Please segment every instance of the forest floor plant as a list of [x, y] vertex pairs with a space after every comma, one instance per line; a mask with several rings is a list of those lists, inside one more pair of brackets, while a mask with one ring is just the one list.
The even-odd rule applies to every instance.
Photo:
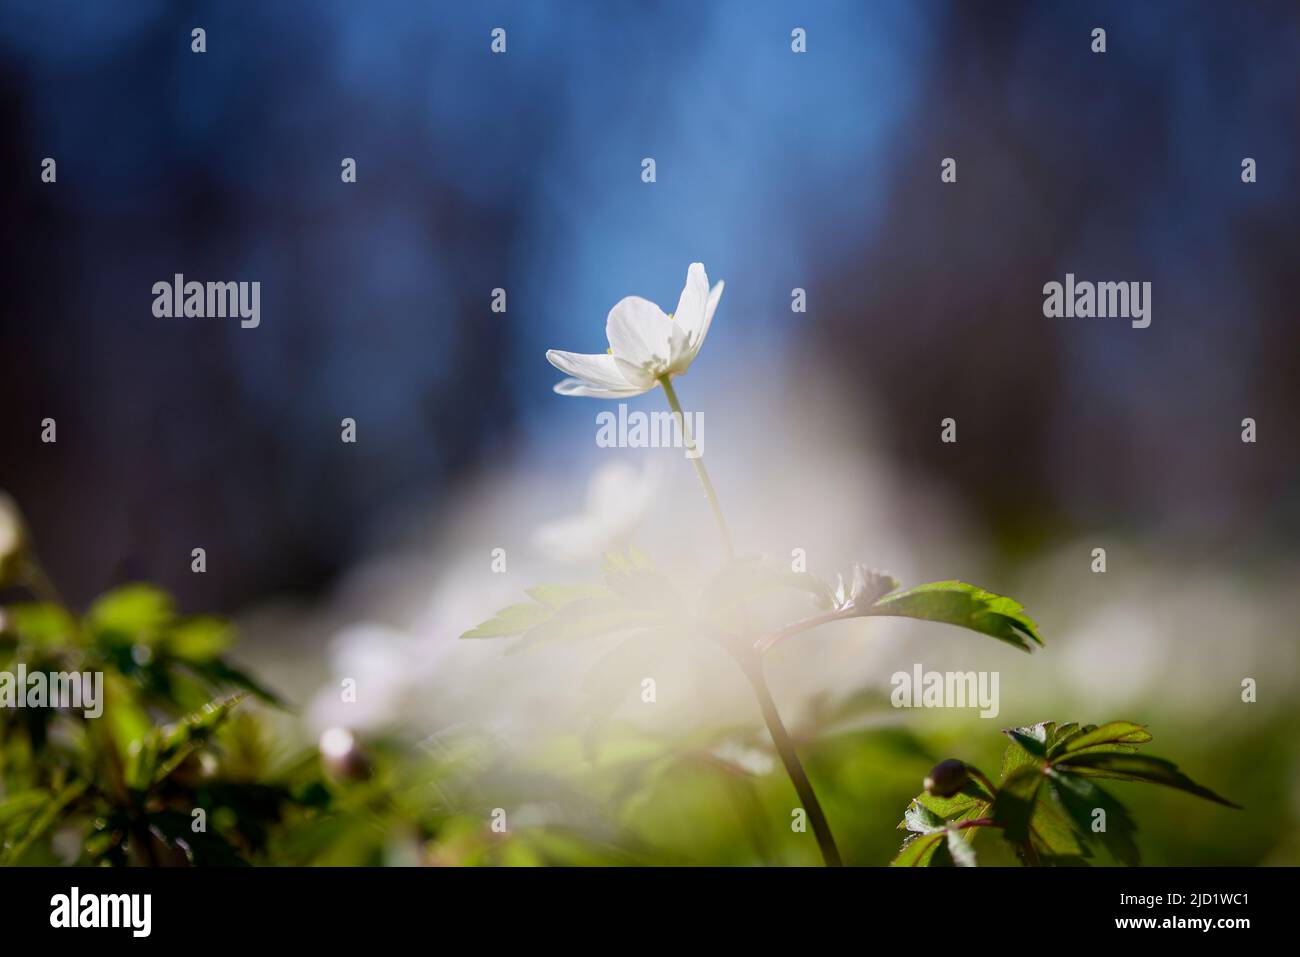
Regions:
[[[556, 638], [624, 634], [637, 640], [676, 629], [698, 630], [715, 638], [735, 660], [748, 681], [776, 751], [810, 823], [826, 866], [840, 866], [844, 862], [821, 804], [773, 698], [764, 671], [763, 654], [782, 641], [831, 622], [860, 617], [895, 616], [951, 624], [989, 635], [1027, 652], [1042, 642], [1035, 624], [1017, 601], [960, 581], [937, 581], [902, 591], [893, 577], [857, 563], [834, 587], [807, 572], [785, 571], [760, 560], [738, 558], [715, 486], [692, 436], [673, 382], [697, 357], [724, 290], [721, 281], [710, 289], [703, 264], [692, 263], [675, 311], [667, 314], [647, 299], [626, 296], [611, 309], [605, 326], [609, 347], [604, 355], [548, 350], [547, 360], [569, 376], [554, 387], [558, 394], [618, 400], [662, 388], [718, 529], [724, 557], [723, 567], [698, 596], [682, 595], [639, 549], [605, 555], [603, 582], [587, 586], [542, 586], [527, 590], [532, 602], [511, 605], [461, 637], [470, 639], [522, 636], [520, 645], [527, 648]], [[910, 835], [895, 863], [975, 863], [969, 840], [979, 828], [999, 828], [1028, 864], [1076, 862], [1086, 856], [1084, 845], [1061, 837], [1095, 825], [1091, 809], [1110, 810], [1111, 824], [1102, 824], [1105, 845], [1122, 861], [1136, 862], [1131, 822], [1121, 806], [1088, 779], [1098, 777], [1161, 782], [1225, 804], [1231, 803], [1192, 783], [1170, 763], [1130, 753], [1151, 737], [1138, 725], [1118, 722], [1099, 727], [1046, 724], [1008, 731], [1013, 740], [1000, 788], [961, 761], [944, 762], [935, 769], [924, 793], [913, 802], [902, 825]], [[774, 630], [756, 631], [747, 603], [759, 594], [784, 587], [810, 592], [817, 611]], [[1070, 816], [1061, 821], [1052, 802], [1062, 804]]]

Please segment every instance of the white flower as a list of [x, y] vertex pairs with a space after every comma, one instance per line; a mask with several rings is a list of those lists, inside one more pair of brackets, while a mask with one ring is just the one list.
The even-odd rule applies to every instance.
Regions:
[[601, 466], [593, 474], [588, 484], [586, 506], [583, 512], [554, 520], [538, 526], [534, 534], [534, 544], [549, 557], [564, 562], [582, 561], [623, 545], [647, 513], [657, 486], [657, 475], [650, 469], [639, 472], [625, 462], [615, 461]]
[[319, 691], [311, 707], [311, 721], [321, 729], [336, 726], [358, 730], [369, 730], [388, 726], [400, 719], [406, 700], [429, 676], [431, 665], [419, 639], [407, 633], [382, 625], [368, 622], [344, 628], [334, 639], [330, 652], [332, 674], [339, 679], [352, 679], [355, 696], [344, 699], [337, 680]]
[[17, 583], [27, 552], [27, 536], [21, 514], [13, 500], [5, 492], [0, 492], [0, 587]]
[[549, 350], [546, 355], [551, 364], [571, 377], [561, 381], [554, 387], [558, 394], [604, 398], [621, 398], [639, 395], [655, 387], [660, 376], [683, 374], [697, 355], [707, 333], [724, 286], [721, 280], [710, 290], [703, 264], [694, 263], [689, 266], [686, 282], [675, 312], [668, 316], [655, 304], [641, 297], [627, 296], [614, 306], [607, 318], [606, 332], [610, 347], [607, 354], [591, 355]]

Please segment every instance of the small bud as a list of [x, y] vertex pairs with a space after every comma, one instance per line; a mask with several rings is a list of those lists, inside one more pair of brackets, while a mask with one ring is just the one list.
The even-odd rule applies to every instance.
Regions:
[[341, 727], [332, 727], [325, 731], [320, 738], [319, 749], [323, 766], [337, 778], [345, 780], [358, 781], [367, 779], [370, 774], [370, 762], [351, 732]]
[[855, 562], [852, 569], [853, 578], [851, 596], [853, 604], [863, 610], [899, 587], [899, 581], [886, 571], [868, 568]]
[[932, 796], [941, 797], [950, 797], [962, 790], [970, 780], [970, 774], [964, 762], [956, 759], [946, 759], [935, 766], [923, 782], [924, 790]]

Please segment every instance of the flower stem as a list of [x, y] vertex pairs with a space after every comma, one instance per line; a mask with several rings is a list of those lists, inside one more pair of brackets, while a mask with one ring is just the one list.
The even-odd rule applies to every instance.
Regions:
[[[782, 720], [764, 676], [761, 657], [754, 648], [741, 645], [730, 648], [754, 690], [764, 721], [787, 774], [808, 817], [826, 866], [842, 867], [842, 860], [823, 810], [799, 758], [793, 741]], [[659, 378], [671, 409], [678, 418], [685, 444], [721, 534], [727, 559], [735, 557], [732, 540], [715, 490], [700, 454], [689, 432], [679, 400], [667, 374]]]
[[665, 374], [658, 379], [665, 392], [669, 406], [678, 419], [685, 445], [712, 511], [723, 541], [726, 556], [729, 560], [735, 556], [731, 536], [720, 505], [717, 495], [703, 461], [702, 455], [696, 447], [695, 442], [688, 429], [683, 411], [669, 375]]
[[773, 742], [810, 822], [826, 867], [842, 867], [843, 863], [819, 800], [797, 754], [794, 743], [784, 725], [763, 674], [761, 658], [753, 654], [748, 661], [741, 659], [741, 665], [752, 686]]

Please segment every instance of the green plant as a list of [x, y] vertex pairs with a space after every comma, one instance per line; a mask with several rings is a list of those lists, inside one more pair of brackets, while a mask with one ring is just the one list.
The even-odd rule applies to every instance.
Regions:
[[996, 785], [978, 769], [953, 758], [940, 763], [926, 779], [923, 792], [912, 801], [897, 828], [908, 832], [893, 866], [976, 866], [973, 842], [977, 833], [992, 830], [1013, 848], [1018, 858], [1028, 866], [1086, 865], [1098, 844], [1122, 864], [1137, 865], [1136, 825], [1124, 806], [1096, 782], [1102, 779], [1165, 785], [1235, 809], [1239, 806], [1189, 779], [1172, 762], [1136, 752], [1153, 738], [1144, 726], [1123, 720], [1099, 725], [1048, 722], [1003, 730], [1011, 740], [1003, 755], [1000, 783]]
[[[548, 351], [547, 360], [571, 377], [554, 386], [559, 395], [622, 399], [661, 387], [716, 524], [725, 558], [718, 572], [693, 593], [685, 593], [637, 549], [605, 555], [602, 582], [578, 586], [541, 586], [527, 591], [532, 601], [509, 606], [461, 637], [467, 639], [522, 636], [514, 651], [556, 640], [623, 634], [626, 647], [701, 635], [712, 639], [733, 658], [752, 688], [757, 705], [785, 771], [806, 813], [826, 865], [839, 866], [843, 860], [825, 813], [768, 687], [762, 656], [776, 644], [827, 623], [853, 618], [895, 616], [955, 625], [991, 636], [1025, 652], [1042, 643], [1036, 626], [1017, 601], [961, 581], [938, 581], [899, 591], [899, 583], [889, 575], [857, 564], [833, 587], [808, 572], [787, 571], [753, 559], [738, 558], [716, 489], [689, 428], [672, 379], [685, 373], [697, 356], [722, 294], [722, 282], [710, 288], [702, 264], [693, 263], [675, 313], [667, 314], [646, 300], [627, 296], [610, 311], [606, 327], [609, 349], [604, 356]], [[1087, 777], [1116, 776], [1122, 772], [1106, 766], [1096, 743], [1055, 763], [1047, 761], [1046, 742], [1038, 753], [1029, 732], [1018, 731], [1032, 760], [1041, 758], [1053, 792], [1065, 792], [1069, 801], [1105, 798]], [[816, 611], [773, 629], [756, 629], [749, 603], [778, 588], [800, 590], [811, 596]], [[1020, 820], [1003, 821], [1020, 795], [1033, 814], [1042, 776], [1028, 766], [1003, 783], [997, 820], [1006, 833], [1023, 845], [1031, 863], [1034, 849]], [[932, 859], [939, 835], [982, 826], [982, 817], [935, 825], [925, 804], [918, 804], [909, 821], [934, 828], [911, 854]], [[1130, 760], [1126, 779], [1153, 779], [1159, 762]], [[1128, 821], [1118, 809], [1118, 832], [1123, 834]], [[969, 845], [958, 840], [958, 854], [965, 854]], [[1128, 747], [1125, 741], [1111, 741], [1113, 748]], [[1166, 784], [1176, 780], [1169, 769]]]
[[[546, 358], [572, 377], [557, 384], [556, 393], [613, 399], [662, 389], [717, 526], [725, 559], [717, 575], [696, 595], [685, 595], [639, 551], [605, 555], [603, 582], [584, 586], [540, 586], [527, 592], [534, 601], [505, 607], [492, 619], [461, 635], [468, 639], [522, 636], [520, 646], [526, 648], [558, 638], [583, 638], [624, 632], [635, 641], [705, 633], [730, 654], [746, 677], [783, 766], [805, 810], [826, 865], [839, 866], [843, 861], [825, 814], [771, 694], [763, 669], [762, 655], [783, 640], [833, 621], [871, 616], [897, 616], [957, 625], [991, 636], [1026, 651], [1041, 642], [1036, 626], [1017, 601], [960, 581], [933, 582], [902, 591], [892, 576], [855, 563], [847, 580], [841, 575], [834, 589], [808, 572], [787, 572], [753, 560], [738, 559], [716, 490], [689, 429], [672, 378], [684, 374], [697, 356], [723, 291], [721, 282], [710, 290], [702, 264], [692, 264], [676, 312], [669, 316], [644, 299], [628, 296], [612, 309], [606, 329], [610, 345], [608, 354], [587, 356], [551, 350]], [[809, 592], [817, 613], [757, 634], [747, 607], [750, 600], [779, 587]]]

